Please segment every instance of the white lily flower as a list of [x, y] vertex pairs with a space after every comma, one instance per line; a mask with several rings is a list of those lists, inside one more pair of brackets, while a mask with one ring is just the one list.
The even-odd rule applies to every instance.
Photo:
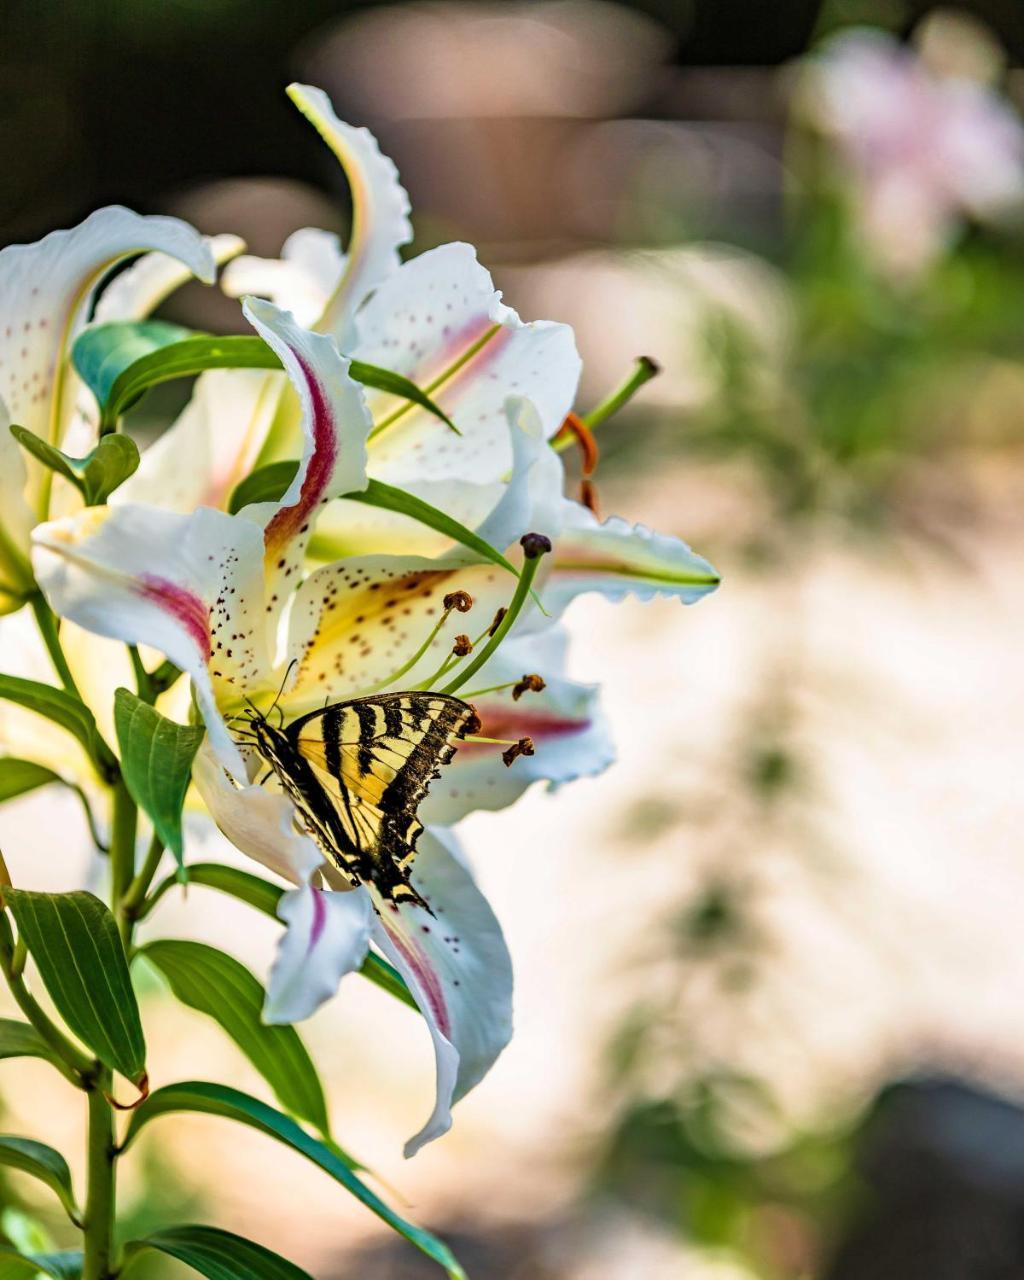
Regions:
[[[266, 301], [246, 303], [249, 319], [280, 356], [303, 408], [304, 450], [299, 472], [281, 502], [250, 506], [235, 516], [204, 507], [189, 515], [136, 504], [98, 508], [35, 530], [37, 577], [56, 612], [102, 635], [157, 648], [189, 674], [209, 733], [193, 776], [218, 826], [241, 849], [296, 885], [281, 903], [287, 927], [269, 987], [267, 1017], [290, 1020], [310, 1013], [364, 957], [371, 937], [403, 974], [431, 1029], [437, 1062], [437, 1102], [429, 1122], [407, 1147], [410, 1153], [450, 1125], [450, 1104], [480, 1078], [508, 1040], [511, 971], [497, 922], [462, 866], [428, 833], [412, 879], [435, 915], [383, 900], [372, 884], [325, 896], [316, 873], [331, 874], [317, 845], [297, 830], [294, 807], [283, 793], [251, 784], [258, 763], [233, 741], [229, 723], [249, 698], [266, 707], [274, 697], [285, 721], [328, 703], [387, 688], [434, 687], [453, 672], [466, 645], [450, 633], [471, 603], [485, 646], [497, 611], [509, 602], [515, 580], [504, 569], [459, 547], [416, 554], [411, 537], [403, 554], [352, 555], [303, 574], [317, 516], [332, 498], [364, 488], [372, 423], [362, 390], [347, 375], [347, 363], [328, 337], [308, 332]], [[564, 643], [553, 627], [557, 609], [590, 585], [621, 595], [610, 550], [602, 545], [587, 565], [574, 549], [571, 573], [561, 574], [556, 559], [536, 580], [547, 614], [526, 601], [508, 640], [476, 672], [466, 695], [478, 699], [483, 722], [514, 739], [532, 737], [540, 753], [517, 762], [518, 778], [493, 750], [466, 743], [427, 802], [424, 817], [447, 825], [472, 808], [506, 805], [539, 777], [555, 784], [606, 767], [612, 750], [591, 689], [573, 684], [560, 674]], [[480, 533], [504, 550], [536, 525], [575, 540], [588, 536], [629, 544], [624, 529], [589, 525], [562, 495], [563, 469], [534, 406], [512, 398], [504, 409], [512, 478], [466, 486], [463, 506]], [[673, 552], [687, 561], [678, 583], [653, 577], [651, 588], [694, 597], [715, 585], [711, 567], [674, 541]]]
[[[375, 425], [369, 439], [369, 475], [388, 482], [447, 480], [486, 482], [501, 479], [511, 464], [504, 402], [509, 393], [526, 397], [536, 406], [548, 438], [558, 430], [573, 402], [581, 367], [570, 328], [549, 322], [525, 323], [504, 303], [470, 245], [449, 243], [400, 265], [399, 248], [410, 240], [409, 203], [392, 162], [381, 154], [372, 134], [339, 121], [321, 90], [293, 84], [288, 93], [334, 151], [349, 181], [354, 211], [352, 234], [344, 255], [332, 235], [307, 228], [289, 238], [279, 262], [240, 256], [226, 270], [221, 282], [228, 294], [260, 294], [293, 313], [300, 322], [330, 335], [345, 356], [405, 375], [431, 395], [457, 425], [461, 436], [448, 431], [424, 409], [377, 390], [366, 394]], [[300, 441], [300, 414], [286, 378], [281, 374], [235, 370], [207, 372], [198, 380], [192, 404], [146, 455], [138, 472], [118, 491], [117, 502], [149, 501], [186, 512], [201, 503], [224, 507], [234, 486], [259, 463], [296, 456]], [[327, 515], [322, 533], [340, 542], [366, 515], [351, 504], [337, 504]], [[374, 527], [383, 532], [401, 526], [401, 518], [378, 513]]]
[[[25, 454], [7, 429], [12, 422], [24, 427], [49, 444], [61, 447], [74, 418], [80, 385], [69, 361], [71, 347], [86, 321], [98, 286], [111, 267], [126, 257], [148, 250], [157, 250], [160, 279], [154, 270], [143, 287], [136, 276], [134, 292], [127, 281], [117, 287], [114, 304], [119, 314], [142, 314], [145, 296], [154, 306], [181, 276], [194, 275], [211, 284], [214, 278], [214, 258], [208, 243], [186, 223], [168, 217], [145, 217], [116, 206], [99, 210], [73, 229], [53, 232], [35, 244], [9, 246], [0, 252], [0, 309], [5, 318], [0, 337], [0, 613], [17, 609], [34, 589], [29, 560], [31, 528], [49, 514], [53, 473]], [[169, 263], [173, 280], [167, 284]]]

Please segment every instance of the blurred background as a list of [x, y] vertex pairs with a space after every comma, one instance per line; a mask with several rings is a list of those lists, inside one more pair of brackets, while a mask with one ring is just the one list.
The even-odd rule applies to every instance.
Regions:
[[[664, 371], [600, 433], [599, 507], [685, 537], [724, 573], [723, 588], [700, 608], [579, 601], [571, 615], [575, 676], [604, 683], [621, 759], [605, 776], [466, 824], [475, 867], [505, 926], [517, 971], [517, 1036], [487, 1080], [458, 1109], [453, 1133], [404, 1165], [399, 1144], [427, 1112], [432, 1070], [427, 1036], [406, 1011], [353, 979], [307, 1029], [331, 1091], [338, 1135], [407, 1199], [410, 1212], [448, 1238], [474, 1280], [1005, 1280], [1024, 1275], [1024, 858], [1022, 854], [1024, 471], [1024, 5], [1009, 0], [942, 8], [897, 0], [555, 0], [392, 4], [223, 0], [5, 0], [0, 83], [0, 238], [30, 241], [111, 201], [185, 217], [206, 232], [235, 231], [267, 257], [299, 226], [347, 230], [346, 192], [330, 155], [281, 92], [292, 78], [324, 86], [342, 117], [374, 129], [412, 195], [417, 248], [467, 238], [522, 316], [571, 322], [586, 364], [579, 407], [593, 405], [645, 354]], [[418, 1280], [432, 1269], [310, 1167], [212, 1119], [182, 1119], [137, 1156], [126, 1184], [131, 1214], [152, 1226], [184, 1211], [262, 1240], [325, 1280]], [[172, 1004], [155, 979], [145, 1018], [162, 1078], [207, 1077], [262, 1088], [217, 1029]], [[4, 853], [40, 887], [67, 887], [68, 853], [54, 857], [53, 830], [79, 816], [50, 795], [4, 811]], [[61, 1087], [12, 1062], [0, 1080], [3, 1125], [76, 1150], [80, 1119]], [[154, 926], [215, 940], [262, 971], [272, 948], [272, 926], [196, 892]], [[166, 308], [171, 318], [207, 328], [238, 328], [237, 304], [191, 285]], [[19, 1180], [0, 1187], [6, 1234], [61, 1230]], [[193, 856], [219, 852], [197, 824]]]

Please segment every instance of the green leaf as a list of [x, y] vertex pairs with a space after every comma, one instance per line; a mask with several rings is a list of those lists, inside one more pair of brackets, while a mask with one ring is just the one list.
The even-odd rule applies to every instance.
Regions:
[[189, 883], [207, 886], [234, 897], [276, 919], [278, 904], [283, 893], [283, 888], [242, 869], [214, 863], [196, 863], [188, 868]]
[[138, 1009], [121, 940], [112, 914], [98, 898], [86, 892], [51, 894], [5, 888], [4, 897], [49, 994], [68, 1027], [108, 1067], [119, 1072], [142, 1090], [145, 1086], [145, 1043]]
[[261, 984], [242, 963], [213, 947], [193, 941], [163, 940], [151, 943], [138, 953], [160, 969], [178, 1000], [217, 1021], [265, 1079], [285, 1110], [327, 1135], [330, 1127], [323, 1090], [315, 1067], [297, 1031], [291, 1026], [268, 1026], [261, 1019], [266, 996]]
[[[150, 320], [116, 322], [89, 326], [78, 337], [72, 349], [72, 359], [77, 372], [92, 392], [102, 413], [110, 398], [112, 389], [121, 375], [139, 360], [192, 336], [193, 331], [173, 324]], [[104, 415], [105, 422], [116, 423], [119, 413], [110, 418]]]
[[[518, 571], [507, 558], [473, 531], [433, 505], [401, 489], [371, 478], [365, 490], [344, 495], [345, 500], [357, 502], [405, 515], [467, 547], [481, 557], [501, 567], [518, 578]], [[279, 501], [287, 489], [298, 469], [298, 461], [284, 460], [257, 468], [238, 484], [229, 498], [228, 509], [233, 515], [252, 502]]]
[[465, 1274], [445, 1244], [424, 1230], [406, 1221], [377, 1196], [352, 1170], [338, 1151], [313, 1138], [292, 1119], [264, 1103], [227, 1086], [206, 1082], [184, 1082], [161, 1088], [149, 1096], [133, 1113], [125, 1136], [124, 1147], [129, 1146], [148, 1123], [160, 1116], [183, 1112], [198, 1112], [221, 1117], [249, 1126], [285, 1144], [311, 1161], [339, 1183], [390, 1226], [442, 1266], [454, 1280], [465, 1280]]
[[13, 757], [0, 758], [0, 802], [28, 793], [42, 786], [63, 780], [53, 771], [32, 761]]
[[[188, 867], [189, 883], [207, 886], [228, 894], [277, 919], [277, 907], [284, 889], [248, 872], [235, 868], [218, 864], [199, 863]], [[384, 958], [369, 951], [360, 969], [362, 975], [413, 1009], [419, 1010], [400, 973]]]
[[358, 383], [389, 393], [418, 405], [439, 419], [457, 435], [462, 434], [455, 424], [433, 400], [414, 383], [404, 376], [378, 366], [351, 359], [349, 370], [350, 376]]
[[[87, 328], [75, 343], [72, 354], [76, 368], [94, 394], [101, 409], [101, 434], [114, 429], [120, 417], [151, 387], [176, 378], [194, 376], [214, 368], [261, 368], [278, 371], [282, 366], [276, 354], [257, 336], [211, 336], [155, 322], [117, 322]], [[354, 381], [389, 393], [421, 406], [459, 434], [455, 424], [426, 393], [403, 375], [365, 362], [351, 361], [349, 372]]]
[[83, 1256], [80, 1251], [74, 1250], [51, 1253], [20, 1254], [15, 1250], [0, 1246], [0, 1280], [20, 1280], [23, 1276], [35, 1280], [41, 1273], [55, 1280], [79, 1280], [82, 1274]]
[[30, 1024], [14, 1019], [0, 1018], [0, 1060], [24, 1057], [36, 1057], [53, 1062], [57, 1061], [53, 1052], [35, 1029]]
[[365, 491], [345, 495], [347, 499], [405, 515], [467, 547], [481, 557], [503, 568], [518, 579], [519, 572], [506, 557], [474, 532], [431, 504], [401, 489], [371, 478]]
[[183, 863], [182, 810], [190, 779], [192, 763], [204, 736], [203, 727], [182, 725], [169, 719], [125, 688], [118, 688], [115, 693], [114, 719], [120, 752], [122, 773], [130, 795], [151, 820], [158, 836], [178, 861], [180, 867]]
[[278, 502], [286, 491], [297, 473], [299, 465], [298, 460], [283, 460], [258, 467], [235, 486], [229, 498], [228, 507], [230, 514], [237, 514], [243, 507], [259, 502]]
[[80, 492], [87, 506], [104, 504], [110, 494], [136, 471], [140, 462], [139, 448], [131, 438], [121, 435], [104, 436], [99, 441], [95, 449], [83, 458], [76, 458], [47, 443], [30, 431], [16, 424], [12, 424], [10, 430], [22, 447], [41, 462], [73, 483]]
[[0, 1164], [27, 1173], [45, 1184], [55, 1193], [71, 1219], [76, 1225], [80, 1225], [80, 1215], [73, 1191], [70, 1170], [65, 1159], [58, 1151], [40, 1142], [11, 1135], [0, 1135]]
[[260, 1245], [229, 1232], [206, 1226], [184, 1225], [158, 1231], [141, 1240], [129, 1242], [125, 1247], [126, 1266], [145, 1250], [157, 1250], [183, 1263], [211, 1280], [311, 1280], [308, 1274], [292, 1263]]
[[13, 702], [49, 719], [75, 736], [79, 741], [104, 777], [109, 775], [111, 768], [116, 769], [116, 763], [99, 735], [94, 716], [81, 700], [59, 688], [40, 682], [12, 675], [0, 674], [0, 698]]

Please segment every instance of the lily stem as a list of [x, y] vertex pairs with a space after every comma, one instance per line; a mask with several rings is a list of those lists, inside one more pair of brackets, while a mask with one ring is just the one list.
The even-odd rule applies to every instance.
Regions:
[[137, 828], [137, 809], [122, 778], [118, 778], [113, 788], [112, 814], [110, 848], [111, 906], [127, 953], [130, 942], [131, 923], [124, 911], [124, 900], [129, 891], [135, 876], [135, 852]]
[[134, 923], [140, 918], [140, 909], [145, 899], [164, 854], [164, 844], [155, 831], [145, 858], [139, 870], [130, 883], [121, 900], [121, 913], [127, 922]]
[[42, 595], [38, 593], [31, 597], [32, 607], [40, 633], [57, 674], [65, 690], [76, 697], [80, 697], [79, 691], [69, 666], [61, 644], [57, 619]]
[[117, 1274], [114, 1265], [114, 1239], [117, 1148], [115, 1138], [113, 1108], [108, 1098], [112, 1085], [111, 1073], [105, 1069], [88, 1092], [88, 1112], [87, 1195], [84, 1216], [84, 1255], [82, 1280], [111, 1280]]

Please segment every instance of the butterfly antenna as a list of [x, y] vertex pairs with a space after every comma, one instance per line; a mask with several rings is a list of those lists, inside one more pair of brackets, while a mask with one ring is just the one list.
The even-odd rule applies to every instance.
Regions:
[[298, 662], [298, 658], [293, 658], [288, 665], [285, 672], [274, 700], [266, 714], [268, 717], [275, 710], [279, 710], [280, 720], [280, 726], [283, 727], [284, 721], [284, 715], [279, 704], [292, 669]]

